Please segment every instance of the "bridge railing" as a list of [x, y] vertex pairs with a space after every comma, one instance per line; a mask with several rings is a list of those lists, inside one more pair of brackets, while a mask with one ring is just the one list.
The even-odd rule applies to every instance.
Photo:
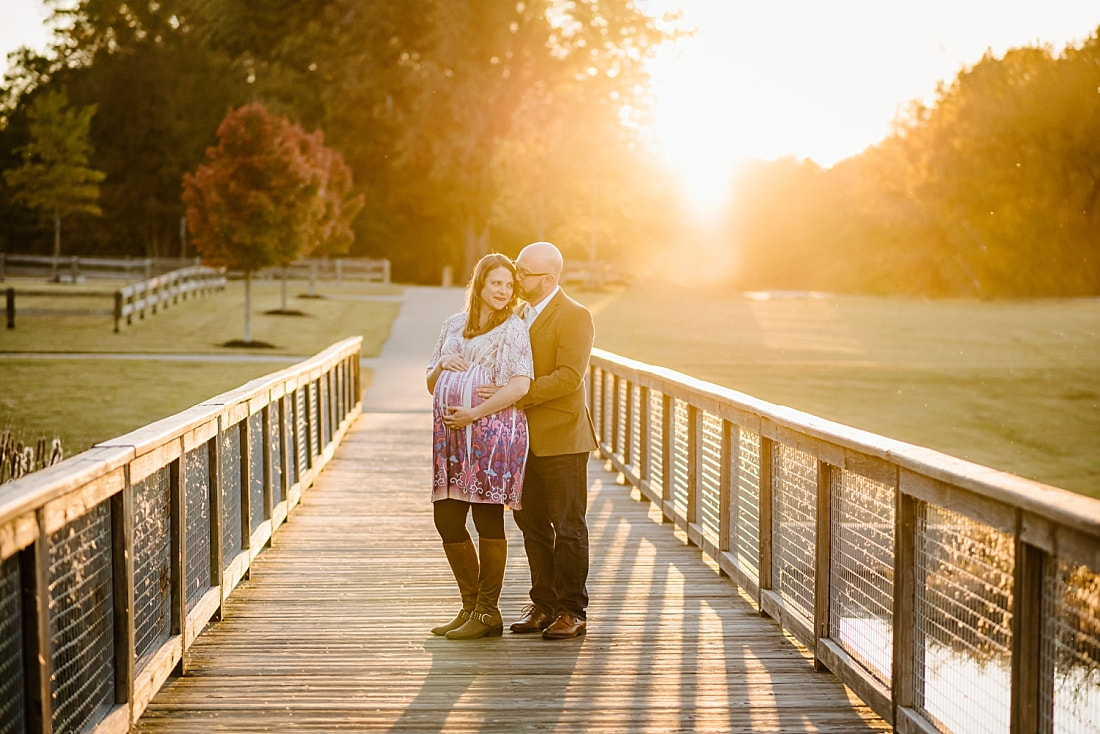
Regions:
[[596, 350], [588, 375], [591, 407], [604, 454], [613, 466], [750, 596], [761, 610], [813, 652], [816, 667], [829, 669], [899, 732], [1100, 732], [1100, 501], [835, 423], [666, 370]]
[[327, 461], [361, 407], [359, 364], [361, 337], [337, 343], [314, 357], [120, 437], [9, 484], [0, 489], [0, 732], [126, 732], [173, 671], [186, 669], [188, 648], [206, 624], [221, 614], [222, 605]]

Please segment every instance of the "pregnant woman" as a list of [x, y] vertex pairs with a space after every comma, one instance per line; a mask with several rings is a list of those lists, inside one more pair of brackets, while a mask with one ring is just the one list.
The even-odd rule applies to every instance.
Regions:
[[[452, 621], [431, 630], [450, 639], [471, 639], [502, 634], [503, 624], [498, 605], [507, 560], [507, 543], [504, 530], [504, 506], [519, 509], [528, 447], [528, 430], [525, 415], [513, 405], [527, 393], [534, 373], [528, 328], [516, 314], [515, 267], [504, 255], [490, 254], [479, 260], [466, 290], [465, 310], [446, 319], [427, 371], [427, 386], [433, 397], [433, 512], [435, 525], [442, 539], [444, 552], [460, 589], [462, 608]], [[476, 548], [466, 526], [467, 515], [471, 513], [479, 539]], [[483, 401], [478, 395], [479, 386], [498, 385], [496, 392]]]

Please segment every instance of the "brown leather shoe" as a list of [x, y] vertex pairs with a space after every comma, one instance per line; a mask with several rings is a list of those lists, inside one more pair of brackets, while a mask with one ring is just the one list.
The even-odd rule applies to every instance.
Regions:
[[539, 632], [545, 629], [554, 621], [551, 615], [544, 612], [535, 605], [530, 604], [523, 607], [523, 616], [516, 622], [511, 624], [510, 628], [512, 632], [522, 634]]
[[546, 628], [542, 635], [544, 639], [552, 640], [573, 638], [585, 634], [586, 630], [586, 620], [571, 614], [564, 614], [559, 616], [550, 626]]

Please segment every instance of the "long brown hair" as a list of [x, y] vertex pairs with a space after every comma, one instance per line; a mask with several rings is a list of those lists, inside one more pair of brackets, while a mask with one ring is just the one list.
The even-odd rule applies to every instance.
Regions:
[[512, 298], [506, 306], [498, 311], [485, 308], [489, 312], [484, 324], [479, 323], [479, 312], [483, 311], [483, 306], [480, 302], [479, 297], [490, 272], [500, 267], [507, 268], [515, 280], [516, 268], [509, 258], [499, 253], [490, 253], [480, 259], [467, 286], [465, 305], [467, 318], [463, 336], [469, 338], [483, 334], [502, 324], [514, 312], [517, 301], [517, 288], [513, 290]]

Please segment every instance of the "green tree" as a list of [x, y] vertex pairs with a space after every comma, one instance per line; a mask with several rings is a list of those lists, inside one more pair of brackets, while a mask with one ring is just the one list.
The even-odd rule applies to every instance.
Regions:
[[319, 248], [337, 249], [347, 245], [349, 219], [357, 210], [357, 199], [347, 199], [351, 179], [338, 156], [324, 147], [320, 132], [306, 134], [301, 127], [271, 113], [260, 103], [251, 103], [228, 113], [218, 129], [218, 145], [208, 150], [208, 160], [192, 174], [185, 174], [183, 183], [188, 225], [195, 246], [208, 262], [244, 271], [246, 288], [244, 344], [251, 344], [251, 275], [259, 269], [288, 263]]
[[50, 91], [37, 96], [29, 111], [30, 141], [16, 150], [22, 159], [22, 166], [3, 172], [6, 183], [15, 190], [14, 200], [32, 209], [52, 216], [54, 227], [54, 277], [57, 277], [57, 259], [61, 253], [61, 223], [63, 218], [78, 212], [97, 216], [102, 213], [98, 205], [99, 185], [104, 180], [104, 173], [89, 166], [90, 143], [88, 139], [91, 120], [95, 113], [95, 106], [72, 108], [64, 91]]

